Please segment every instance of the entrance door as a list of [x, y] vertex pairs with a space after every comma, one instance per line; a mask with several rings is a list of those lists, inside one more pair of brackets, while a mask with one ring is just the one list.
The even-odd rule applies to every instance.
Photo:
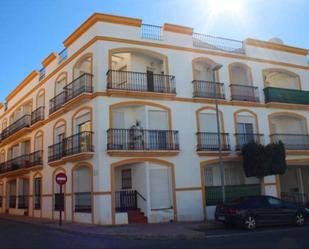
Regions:
[[151, 169], [150, 172], [150, 183], [151, 205], [151, 209], [167, 209], [172, 208], [171, 199], [171, 192], [170, 183], [169, 170], [167, 169], [161, 168], [159, 169]]
[[151, 92], [154, 92], [154, 76], [153, 71], [147, 70], [147, 90]]

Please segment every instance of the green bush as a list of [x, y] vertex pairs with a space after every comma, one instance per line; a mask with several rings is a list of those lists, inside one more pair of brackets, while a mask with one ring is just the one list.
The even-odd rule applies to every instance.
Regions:
[[254, 176], [260, 178], [265, 176], [270, 175], [284, 174], [286, 170], [287, 165], [286, 164], [286, 160], [285, 149], [284, 144], [280, 141], [277, 143], [271, 143], [265, 146], [252, 141], [246, 144], [242, 147], [243, 165], [246, 176], [250, 177]]

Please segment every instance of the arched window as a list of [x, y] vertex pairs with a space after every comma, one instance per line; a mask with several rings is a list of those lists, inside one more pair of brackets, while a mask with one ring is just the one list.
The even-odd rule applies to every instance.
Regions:
[[263, 74], [264, 82], [265, 86], [283, 88], [290, 89], [301, 90], [301, 84], [299, 75], [298, 75], [293, 72], [286, 70], [278, 68], [270, 68], [272, 69], [267, 69], [263, 70]]
[[45, 106], [45, 91], [46, 90], [42, 89], [38, 92], [36, 100], [36, 108], [43, 107]]
[[84, 74], [92, 74], [92, 54], [85, 54], [77, 61], [73, 68], [73, 80], [79, 77]]
[[54, 144], [58, 143], [63, 141], [63, 140], [66, 136], [66, 121], [62, 119], [61, 119], [57, 121], [54, 126], [53, 133]]
[[246, 65], [242, 63], [233, 63], [229, 65], [230, 79], [231, 84], [240, 85], [245, 85], [252, 86], [253, 84], [251, 69]]
[[63, 92], [63, 88], [66, 86], [67, 82], [67, 74], [68, 73], [64, 72], [60, 74], [57, 78], [55, 82], [55, 84], [54, 95], [56, 96], [62, 92]]
[[73, 170], [73, 187], [74, 197], [73, 195], [74, 201], [73, 199], [74, 212], [91, 213], [92, 211], [92, 170], [91, 168], [87, 166], [81, 165]]
[[43, 149], [43, 133], [44, 132], [41, 131], [37, 132], [34, 138], [34, 151], [42, 151]]
[[73, 130], [73, 134], [77, 134], [83, 132], [88, 132], [92, 131], [92, 109], [89, 107], [84, 107], [79, 110], [73, 115], [73, 124], [72, 122]]

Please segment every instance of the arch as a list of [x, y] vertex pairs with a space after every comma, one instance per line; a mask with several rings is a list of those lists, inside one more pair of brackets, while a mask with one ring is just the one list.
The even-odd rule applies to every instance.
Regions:
[[172, 130], [172, 113], [170, 108], [166, 106], [154, 102], [144, 101], [124, 101], [126, 102], [121, 102], [113, 104], [109, 106], [109, 127], [112, 128], [113, 121], [113, 117], [112, 112], [114, 108], [123, 107], [133, 105], [146, 105], [154, 107], [163, 109], [163, 110], [167, 111], [168, 117], [168, 124], [169, 130]]
[[[200, 124], [200, 113], [204, 110], [214, 110], [212, 111], [216, 112], [216, 108], [211, 106], [203, 106], [205, 107], [200, 107], [200, 108], [196, 110], [196, 118], [197, 132], [200, 132], [201, 129]], [[220, 128], [222, 133], [225, 133], [225, 129], [224, 120], [223, 112], [220, 110], [219, 109], [219, 114], [221, 125], [221, 127]]]
[[[55, 186], [55, 179], [56, 173], [61, 172], [65, 173], [66, 175], [66, 171], [63, 167], [59, 166], [61, 167], [58, 167], [53, 171], [52, 176], [52, 220], [54, 220], [54, 202]], [[67, 183], [66, 185], [65, 183], [63, 191], [64, 195], [64, 219], [66, 222], [66, 187]]]
[[76, 68], [82, 64], [86, 59], [90, 59], [90, 74], [93, 74], [93, 53], [87, 53], [85, 54], [84, 54], [80, 57], [79, 58], [75, 63], [72, 69], [72, 80], [73, 80], [80, 76], [79, 75], [77, 76], [75, 72]]
[[67, 133], [67, 123], [65, 119], [61, 118], [62, 119], [58, 119], [55, 123], [53, 127], [53, 143], [55, 143], [55, 130], [59, 124], [59, 123], [63, 123], [65, 128], [64, 129], [64, 137], [66, 137]]
[[[211, 59], [207, 57], [197, 57], [192, 60], [192, 72], [193, 80], [196, 80], [197, 78], [195, 73], [195, 69], [194, 67], [195, 63], [203, 62], [209, 65], [209, 66], [213, 66], [218, 65], [218, 63]], [[216, 81], [219, 82], [220, 80], [219, 74], [219, 70], [217, 70], [216, 72], [215, 70]]]
[[58, 95], [57, 94], [57, 87], [58, 81], [59, 83], [61, 79], [61, 81], [64, 80], [65, 80], [65, 85], [67, 85], [68, 81], [68, 74], [67, 72], [63, 72], [59, 74], [56, 79], [54, 83], [54, 96]]
[[71, 129], [72, 135], [74, 134], [75, 122], [74, 122], [76, 117], [77, 117], [79, 113], [85, 110], [88, 110], [90, 114], [91, 132], [93, 129], [93, 116], [92, 112], [93, 108], [89, 106], [84, 106], [86, 107], [82, 107], [76, 110], [72, 116], [72, 124], [71, 122], [72, 126]]
[[32, 193], [33, 199], [32, 197], [33, 202], [32, 204], [33, 206], [32, 211], [32, 215], [34, 218], [35, 202], [35, 197], [34, 186], [35, 178], [41, 178], [40, 193], [41, 193], [40, 200], [41, 205], [40, 210], [40, 216], [42, 219], [42, 211], [43, 195], [43, 174], [40, 172], [38, 171], [34, 173], [32, 179], [32, 185], [33, 183], [32, 189]]
[[39, 98], [40, 100], [41, 95], [43, 95], [43, 101], [44, 105], [42, 106], [45, 106], [45, 89], [40, 89], [37, 94], [36, 97], [36, 108], [37, 108], [41, 107], [39, 103]]
[[36, 144], [36, 139], [38, 136], [42, 136], [42, 145], [41, 146], [43, 151], [44, 147], [44, 131], [40, 130], [38, 130], [34, 135], [34, 143], [33, 141], [34, 147], [34, 152], [36, 149], [35, 150]]
[[296, 118], [300, 120], [303, 120], [304, 122], [305, 127], [304, 127], [307, 133], [308, 133], [308, 126], [306, 117], [296, 113], [290, 112], [276, 112], [268, 115], [269, 134], [273, 134], [272, 126], [271, 124], [271, 120], [273, 117], [280, 116], [288, 116]]
[[175, 169], [175, 165], [172, 163], [168, 161], [161, 159], [144, 157], [146, 158], [136, 158], [126, 159], [112, 163], [111, 166], [110, 174], [111, 184], [111, 196], [112, 200], [111, 204], [112, 214], [112, 224], [115, 224], [115, 168], [125, 165], [135, 163], [152, 162], [158, 164], [164, 165], [170, 168], [171, 169], [172, 177], [172, 194], [174, 214], [174, 218], [177, 222], [177, 213], [176, 192], [176, 188]]
[[[207, 220], [206, 201], [206, 195], [205, 186], [206, 188], [204, 173], [205, 169], [209, 166], [220, 162], [220, 159], [218, 158], [214, 159], [213, 159], [200, 162], [200, 172], [202, 191], [202, 201], [204, 214], [205, 220]], [[242, 160], [240, 156], [231, 156], [227, 157], [223, 157], [221, 160], [224, 162], [233, 162], [237, 161], [241, 162], [241, 160]]]
[[32, 143], [31, 137], [25, 137], [23, 138], [22, 138], [16, 141], [8, 147], [7, 152], [7, 160], [9, 157], [9, 153], [11, 148], [16, 146], [17, 144], [19, 147], [19, 151], [20, 149], [20, 144], [23, 142], [29, 141], [29, 146], [31, 151]]
[[[71, 183], [72, 195], [74, 195], [74, 171], [80, 168], [85, 167], [89, 169], [90, 171], [90, 182], [91, 200], [91, 221], [93, 225], [94, 223], [94, 205], [93, 190], [93, 186], [94, 182], [93, 178], [93, 166], [91, 163], [87, 162], [79, 162], [72, 167], [71, 172]], [[72, 204], [71, 202], [72, 208], [72, 220], [74, 223], [74, 196], [72, 196]]]
[[169, 75], [168, 56], [165, 55], [159, 52], [142, 48], [132, 47], [125, 47], [121, 48], [109, 49], [109, 60], [108, 69], [112, 69], [112, 55], [116, 53], [123, 53], [128, 52], [126, 53], [133, 52], [140, 52], [154, 57], [162, 59], [164, 64], [164, 74]]
[[298, 79], [298, 90], [302, 90], [301, 80], [299, 74], [296, 73], [292, 71], [286, 69], [280, 68], [276, 68], [272, 67], [274, 68], [267, 68], [262, 70], [262, 74], [263, 78], [264, 87], [270, 87], [270, 86], [266, 81], [266, 73], [274, 72], [278, 72], [280, 73], [289, 75], [294, 77]]
[[246, 71], [246, 77], [248, 78], [249, 82], [244, 82], [248, 84], [245, 85], [249, 85], [252, 86], [253, 84], [252, 69], [246, 64], [239, 62], [233, 62], [228, 65], [229, 73], [229, 77], [231, 85], [232, 84], [240, 84], [241, 82], [234, 81], [233, 78], [233, 68], [235, 67], [239, 67]]

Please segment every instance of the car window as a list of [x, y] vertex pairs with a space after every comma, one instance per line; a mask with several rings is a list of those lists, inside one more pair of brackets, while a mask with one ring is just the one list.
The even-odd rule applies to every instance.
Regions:
[[284, 206], [284, 203], [280, 200], [275, 198], [269, 197], [268, 196], [267, 200], [269, 204], [273, 207], [280, 207]]
[[257, 208], [265, 208], [266, 204], [265, 206], [265, 202], [263, 198], [253, 197], [255, 198], [249, 198], [246, 204], [247, 204], [247, 207], [250, 208], [256, 209]]

